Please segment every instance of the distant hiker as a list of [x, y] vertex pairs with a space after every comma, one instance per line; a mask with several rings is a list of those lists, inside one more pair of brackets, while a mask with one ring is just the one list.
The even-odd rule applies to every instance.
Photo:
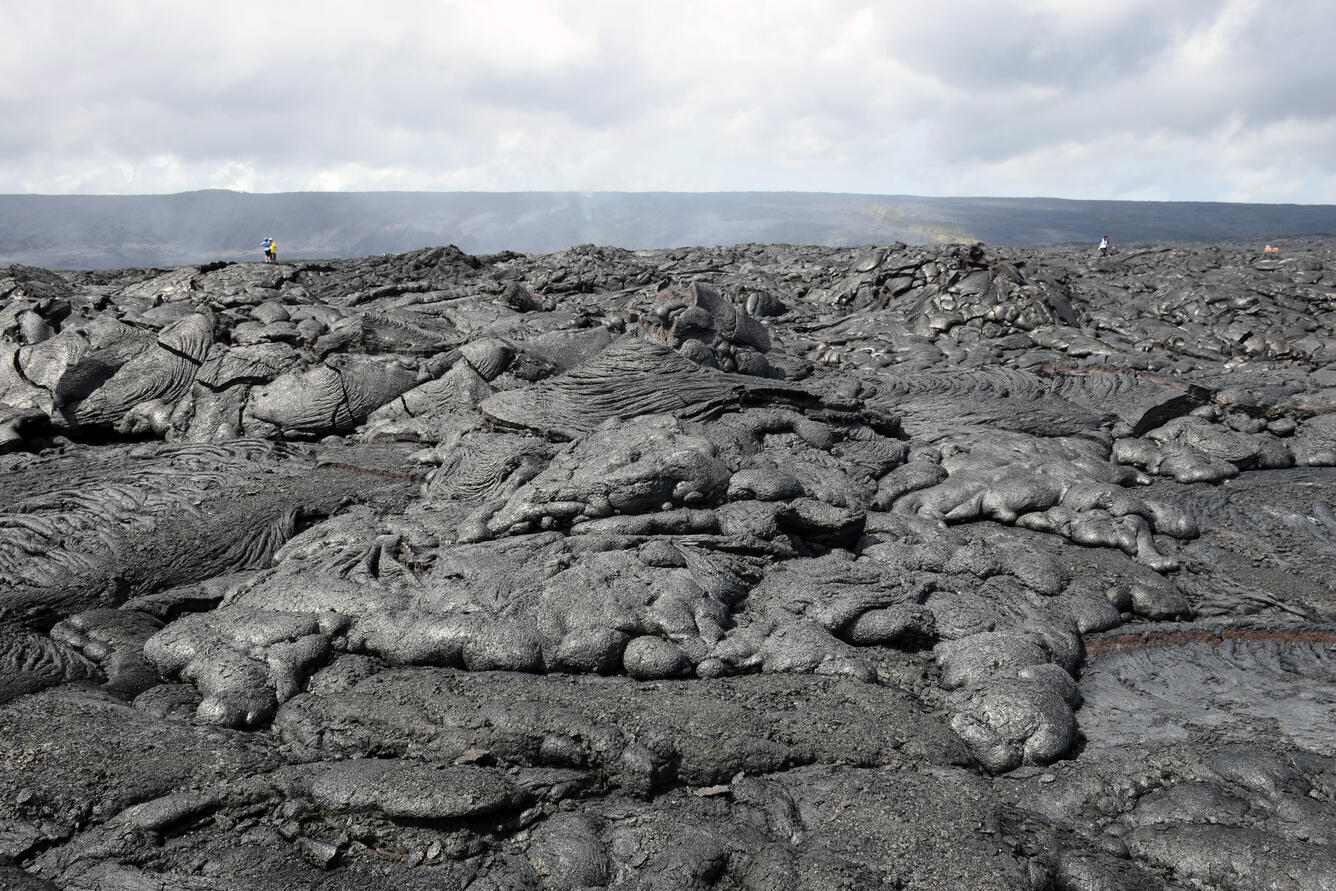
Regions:
[[1102, 237], [1102, 238], [1098, 246], [1100, 256], [1107, 256], [1109, 252], [1109, 243], [1107, 235]]
[[265, 262], [271, 263], [275, 261], [274, 242], [272, 238], [267, 237], [259, 244], [264, 250]]
[[269, 248], [270, 262], [277, 263], [277, 250], [276, 241], [269, 237]]

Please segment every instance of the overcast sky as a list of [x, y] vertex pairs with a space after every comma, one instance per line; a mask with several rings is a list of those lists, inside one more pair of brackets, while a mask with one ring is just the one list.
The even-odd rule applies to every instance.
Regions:
[[1112, 0], [947, 0], [870, 3], [810, 0], [501, 0], [216, 2], [212, 0], [0, 0], [0, 193], [164, 193], [211, 187], [263, 192], [303, 190], [784, 190], [906, 194], [1336, 203], [1336, 4], [1329, 0]]

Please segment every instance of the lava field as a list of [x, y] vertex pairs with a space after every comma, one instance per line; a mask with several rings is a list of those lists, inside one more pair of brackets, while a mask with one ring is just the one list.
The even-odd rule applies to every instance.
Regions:
[[550, 255], [467, 255], [452, 247], [348, 260], [77, 272], [0, 267], [0, 888], [33, 889], [457, 889], [471, 891], [952, 889], [1333, 889], [1336, 876], [1336, 239], [1289, 239], [1279, 255], [1245, 243], [1138, 245], [1110, 257], [1068, 248], [753, 245], [639, 252], [585, 245]]

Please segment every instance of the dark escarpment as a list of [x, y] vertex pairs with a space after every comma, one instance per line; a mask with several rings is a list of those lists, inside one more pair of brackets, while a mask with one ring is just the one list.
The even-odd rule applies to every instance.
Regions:
[[354, 260], [60, 273], [18, 265], [0, 270], [0, 848], [0, 886], [41, 888], [920, 889], [1325, 888], [1336, 886], [1336, 602], [1330, 569], [1336, 548], [1336, 242], [1312, 239], [1275, 254], [1214, 245], [1146, 247], [1113, 256], [955, 244], [939, 248], [758, 246], [639, 252], [585, 246], [550, 255], [470, 256], [450, 247]]

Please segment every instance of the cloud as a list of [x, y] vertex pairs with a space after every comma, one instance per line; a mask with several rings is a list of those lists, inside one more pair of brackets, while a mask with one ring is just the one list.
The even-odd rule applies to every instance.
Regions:
[[742, 4], [720, 0], [397, 2], [285, 0], [282, 4], [181, 4], [149, 0], [55, 1], [13, 7], [10, 49], [0, 59], [0, 192], [168, 192], [209, 186], [274, 191], [305, 189], [652, 190], [759, 189], [1336, 203], [1336, 160], [1327, 148], [1336, 116], [1336, 58], [1323, 43], [1336, 29], [1336, 9], [1318, 0], [1298, 0], [1281, 8], [1250, 0], [1076, 4], [1060, 0], [948, 0], [928, 5], [795, 0]]

